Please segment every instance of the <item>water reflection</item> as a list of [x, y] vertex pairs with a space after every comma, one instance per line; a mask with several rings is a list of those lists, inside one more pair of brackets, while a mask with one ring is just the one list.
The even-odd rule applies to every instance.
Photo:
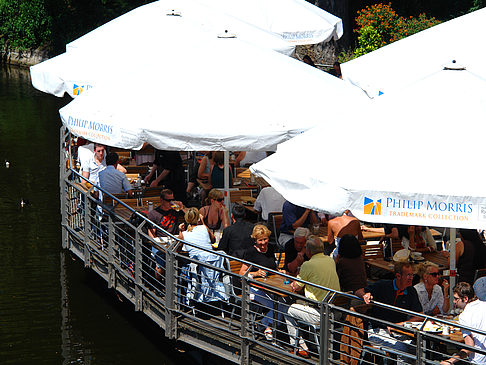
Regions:
[[[194, 363], [191, 359], [175, 350], [175, 344], [164, 339], [163, 332], [142, 315], [134, 313], [132, 306], [119, 302], [114, 294], [106, 289], [106, 284], [85, 270], [79, 262], [74, 262], [69, 253], [61, 253], [58, 175], [59, 116], [57, 110], [71, 99], [61, 99], [41, 93], [32, 88], [28, 71], [24, 69], [3, 67], [0, 71], [0, 256], [1, 262], [0, 285], [0, 364], [135, 364], [173, 364], [177, 362]], [[20, 199], [29, 200], [30, 204], [21, 208]], [[11, 163], [9, 168], [5, 168], [5, 159]]]

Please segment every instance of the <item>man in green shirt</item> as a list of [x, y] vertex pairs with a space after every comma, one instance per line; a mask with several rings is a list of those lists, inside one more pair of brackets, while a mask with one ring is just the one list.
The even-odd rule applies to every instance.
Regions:
[[[330, 257], [323, 254], [324, 248], [323, 243], [319, 237], [315, 236], [309, 236], [306, 242], [306, 255], [311, 259], [303, 263], [297, 278], [323, 287], [339, 291], [340, 290], [339, 279], [336, 272], [335, 261]], [[289, 309], [285, 317], [291, 345], [295, 346], [296, 336], [297, 319], [310, 323], [314, 323], [318, 324], [320, 321], [320, 314], [317, 303], [313, 305], [309, 303], [303, 304], [292, 304]], [[291, 285], [293, 291], [298, 292], [303, 290], [306, 298], [317, 302], [321, 302], [329, 292], [312, 285], [306, 285], [295, 280]], [[308, 350], [304, 342], [301, 338], [299, 341], [300, 347], [298, 354], [303, 357], [309, 357]]]

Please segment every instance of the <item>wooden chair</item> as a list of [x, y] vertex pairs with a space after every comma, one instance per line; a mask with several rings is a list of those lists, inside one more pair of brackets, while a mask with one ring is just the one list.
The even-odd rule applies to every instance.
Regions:
[[251, 190], [241, 190], [237, 189], [239, 190], [230, 190], [230, 202], [233, 203], [240, 202], [243, 200], [254, 200], [256, 199], [252, 197]]
[[380, 242], [376, 244], [372, 244], [362, 245], [363, 257], [366, 262], [366, 260], [375, 259], [381, 259], [384, 257], [384, 253], [383, 246]]
[[478, 279], [482, 277], [486, 276], [486, 268], [484, 269], [478, 269], [475, 271], [474, 282]]
[[275, 253], [276, 258], [277, 262], [277, 268], [279, 269], [283, 269], [285, 264], [285, 252], [281, 252], [279, 253]]

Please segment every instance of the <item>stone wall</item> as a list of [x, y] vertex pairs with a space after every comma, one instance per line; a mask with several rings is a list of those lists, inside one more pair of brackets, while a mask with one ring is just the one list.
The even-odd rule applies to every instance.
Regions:
[[47, 50], [42, 48], [35, 49], [29, 50], [23, 50], [13, 49], [7, 45], [0, 49], [0, 63], [2, 63], [27, 67], [34, 65], [43, 61], [49, 58], [49, 54]]

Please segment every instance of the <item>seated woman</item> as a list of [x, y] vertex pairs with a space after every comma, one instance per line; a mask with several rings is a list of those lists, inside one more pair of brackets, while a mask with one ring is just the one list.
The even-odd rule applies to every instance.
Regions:
[[358, 240], [354, 235], [347, 234], [342, 236], [340, 240], [336, 265], [336, 269], [340, 284], [341, 290], [345, 292], [351, 291], [354, 292], [359, 289], [367, 286], [367, 280], [365, 266], [363, 259], [361, 246]]
[[[208, 251], [213, 249], [211, 244], [215, 241], [214, 233], [204, 224], [202, 216], [197, 208], [189, 208], [185, 214], [185, 223], [180, 224], [179, 229], [179, 238], [195, 246], [186, 244], [181, 249], [187, 252], [190, 258], [203, 262], [222, 269], [224, 268], [224, 262], [223, 257]], [[196, 269], [197, 277], [197, 284], [194, 293], [194, 300], [201, 302], [206, 302], [218, 300], [227, 300], [225, 293], [223, 283], [219, 280], [221, 271], [212, 269], [198, 264]]]
[[210, 204], [201, 208], [200, 213], [202, 214], [205, 225], [212, 231], [221, 230], [229, 226], [229, 221], [228, 208], [224, 204], [224, 199], [222, 191], [217, 189], [213, 189], [208, 193], [207, 203]]
[[[273, 247], [268, 245], [269, 239], [271, 232], [265, 225], [257, 224], [254, 228], [251, 236], [255, 242], [254, 246], [245, 251], [243, 259], [269, 269], [277, 270], [276, 261]], [[271, 326], [273, 322], [273, 310], [275, 299], [263, 289], [252, 286], [250, 289], [250, 293], [251, 297], [254, 297], [254, 300], [269, 310], [261, 322], [265, 327], [264, 334], [266, 339], [270, 341], [274, 338], [273, 337]], [[263, 278], [267, 276], [267, 271], [253, 267], [249, 274], [249, 278], [263, 277]], [[283, 303], [278, 303], [278, 321], [281, 321], [283, 310]], [[244, 275], [248, 270], [250, 266], [243, 264], [240, 270], [240, 275]]]
[[431, 252], [437, 250], [437, 246], [433, 237], [428, 227], [416, 226], [409, 226], [407, 230], [403, 232], [402, 241], [402, 246], [408, 249], [420, 252]]
[[[224, 152], [218, 151], [213, 154], [214, 163], [211, 167], [211, 171], [209, 177], [209, 184], [214, 188], [224, 188]], [[229, 187], [233, 187], [232, 174], [232, 170], [230, 165], [229, 167]]]
[[428, 315], [436, 315], [440, 313], [444, 314], [449, 311], [449, 284], [447, 280], [442, 280], [441, 286], [438, 285], [439, 277], [438, 266], [431, 264], [430, 264], [420, 266], [419, 274], [421, 281], [414, 286], [417, 292], [424, 313]]

